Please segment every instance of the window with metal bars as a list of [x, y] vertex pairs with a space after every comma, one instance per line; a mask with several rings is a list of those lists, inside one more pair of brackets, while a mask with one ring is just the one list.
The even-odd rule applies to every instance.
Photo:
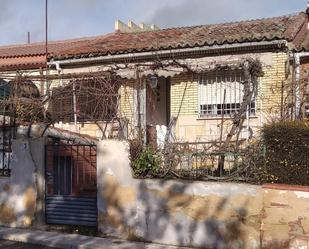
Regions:
[[[244, 90], [243, 81], [244, 83], [244, 76], [242, 71], [236, 70], [233, 70], [221, 72], [223, 71], [201, 74], [199, 76], [199, 88], [198, 92], [199, 96], [199, 117], [213, 117], [225, 115], [226, 116], [231, 116], [239, 112], [243, 98]], [[255, 95], [247, 108], [249, 115], [255, 115], [256, 110]]]
[[118, 100], [118, 90], [116, 86], [113, 90], [105, 90], [103, 85], [93, 80], [76, 80], [65, 86], [56, 87], [52, 89], [52, 96], [49, 111], [53, 119], [65, 122], [74, 122], [74, 113], [76, 109], [77, 122], [105, 121], [109, 121], [116, 116]]
[[3, 177], [9, 177], [11, 174], [11, 166], [12, 146], [13, 130], [14, 128], [6, 124], [5, 125], [5, 121], [4, 121], [4, 125], [1, 125], [0, 138], [0, 176]]

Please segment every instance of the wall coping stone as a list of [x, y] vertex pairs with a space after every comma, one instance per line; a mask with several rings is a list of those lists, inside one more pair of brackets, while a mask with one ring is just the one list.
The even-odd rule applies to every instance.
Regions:
[[309, 186], [296, 185], [280, 184], [263, 184], [262, 187], [264, 189], [270, 189], [283, 190], [296, 191], [300, 191], [309, 192]]

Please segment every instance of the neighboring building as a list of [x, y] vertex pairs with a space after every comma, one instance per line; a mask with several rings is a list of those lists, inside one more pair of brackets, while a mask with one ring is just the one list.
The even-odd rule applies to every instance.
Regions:
[[[24, 125], [26, 123], [31, 123], [34, 117], [29, 114], [31, 109], [36, 102], [40, 110], [36, 114], [43, 118], [43, 108], [41, 95], [45, 94], [48, 88], [49, 82], [44, 80], [46, 73], [47, 62], [45, 41], [37, 43], [1, 46], [0, 49], [0, 132], [0, 176], [9, 176], [11, 172], [10, 165], [12, 160], [12, 140], [18, 137], [17, 131], [17, 127]], [[86, 44], [98, 38], [99, 37], [90, 37], [86, 38], [58, 41], [48, 43], [48, 55], [62, 50], [69, 49]], [[23, 111], [19, 108], [19, 121], [15, 120], [17, 114], [7, 111], [10, 104], [5, 101], [12, 95], [19, 97], [19, 104], [25, 111], [26, 117], [22, 116]], [[37, 76], [41, 76], [41, 79], [31, 81], [22, 77], [18, 78], [21, 75], [30, 77]], [[61, 137], [60, 132], [55, 132], [55, 136]], [[27, 136], [27, 132], [24, 132], [24, 136]], [[46, 136], [52, 133], [46, 132]], [[21, 78], [24, 81], [20, 82]], [[50, 73], [55, 73], [51, 71]]]
[[[53, 54], [56, 53], [91, 43], [103, 37], [104, 36], [97, 36], [95, 37], [91, 37], [58, 41], [54, 41], [48, 42], [48, 48], [47, 50], [48, 56], [46, 56], [46, 42], [41, 42], [26, 44], [18, 44], [14, 45], [0, 46], [0, 77], [4, 83], [13, 80], [18, 75], [29, 76], [29, 78], [39, 78], [35, 80], [32, 80], [42, 95], [46, 95], [47, 91], [62, 83], [58, 81], [53, 82], [45, 80], [44, 77], [46, 74], [47, 58]], [[91, 133], [92, 128], [88, 129], [88, 126], [92, 127], [94, 125], [86, 124], [87, 127], [83, 126], [84, 133]], [[57, 68], [56, 70], [48, 70], [48, 75], [58, 74]], [[69, 126], [69, 130], [73, 131], [77, 131], [74, 126]], [[59, 123], [55, 125], [60, 128], [63, 128], [62, 122]]]

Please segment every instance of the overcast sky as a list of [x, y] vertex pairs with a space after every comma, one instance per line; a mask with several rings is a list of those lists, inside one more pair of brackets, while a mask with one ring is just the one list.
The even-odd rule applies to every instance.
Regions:
[[[114, 20], [119, 19], [125, 22], [132, 20], [137, 23], [142, 22], [150, 24], [154, 23], [162, 28], [168, 27], [196, 25], [200, 24], [217, 23], [247, 19], [253, 19], [265, 17], [277, 16], [294, 13], [306, 10], [307, 0], [48, 0], [49, 39], [54, 40], [83, 37], [88, 36], [99, 35], [114, 31]], [[26, 43], [27, 39], [27, 31], [31, 32], [31, 41], [43, 41], [45, 38], [45, 0], [0, 0], [0, 44]]]

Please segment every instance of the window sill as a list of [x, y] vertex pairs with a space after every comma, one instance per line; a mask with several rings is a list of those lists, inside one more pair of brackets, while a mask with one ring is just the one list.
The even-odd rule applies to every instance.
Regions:
[[[214, 117], [216, 116], [210, 117], [204, 117], [200, 116], [195, 120], [221, 120], [222, 118], [222, 116]], [[233, 118], [229, 116], [224, 116], [224, 120], [232, 120]], [[253, 116], [249, 116], [249, 119], [256, 119], [259, 117], [255, 115]]]

